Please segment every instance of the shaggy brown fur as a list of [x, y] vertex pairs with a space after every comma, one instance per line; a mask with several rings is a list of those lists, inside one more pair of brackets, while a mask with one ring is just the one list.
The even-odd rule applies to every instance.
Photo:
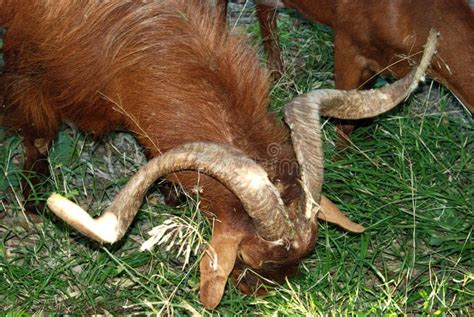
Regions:
[[[16, 12], [1, 16], [0, 23], [7, 28], [4, 51], [7, 65], [2, 81], [7, 106], [5, 124], [21, 131], [26, 143], [42, 138], [50, 141], [56, 136], [60, 122], [65, 121], [85, 131], [98, 136], [119, 128], [133, 131], [152, 157], [174, 146], [198, 140], [233, 144], [259, 161], [270, 159], [267, 149], [259, 146], [267, 143], [284, 144], [286, 148], [280, 154], [293, 160], [291, 148], [287, 143], [287, 130], [267, 112], [268, 96], [267, 74], [260, 67], [254, 53], [244, 46], [241, 41], [214, 27], [213, 20], [206, 19], [205, 10], [200, 7], [201, 14], [195, 14], [196, 5], [186, 1], [168, 1], [160, 5], [154, 3], [110, 2], [99, 5], [93, 2], [65, 1], [63, 8], [58, 1], [52, 6], [62, 13], [59, 17], [51, 13], [48, 2], [31, 0], [14, 6]], [[270, 175], [274, 178], [281, 178], [275, 165]], [[0, 6], [9, 8], [8, 1], [3, 1]], [[27, 9], [35, 14], [21, 15]], [[280, 157], [275, 157], [274, 161], [281, 161]]]
[[[25, 169], [39, 171], [46, 167], [35, 163], [45, 155], [62, 122], [66, 122], [88, 133], [99, 136], [116, 129], [133, 131], [150, 156], [155, 156], [178, 145], [195, 141], [209, 141], [233, 145], [264, 166], [272, 182], [282, 189], [282, 198], [288, 205], [301, 196], [297, 165], [286, 127], [267, 111], [269, 86], [268, 73], [260, 68], [255, 52], [248, 48], [241, 39], [231, 36], [217, 25], [205, 6], [198, 1], [181, 0], [157, 1], [9, 0], [0, 0], [0, 24], [6, 27], [4, 54], [6, 65], [1, 81], [4, 101], [7, 107], [3, 111], [5, 125], [18, 131], [22, 135], [26, 149]], [[253, 225], [238, 199], [223, 185], [210, 177], [200, 175], [202, 208], [219, 219], [215, 232], [221, 231], [230, 236], [235, 232], [254, 232]], [[198, 181], [197, 172], [176, 173], [176, 179], [190, 192]], [[284, 258], [292, 266], [314, 245], [315, 230], [309, 244]], [[251, 239], [240, 244], [255, 247], [256, 242]], [[266, 148], [270, 145], [277, 145], [278, 151], [274, 153]], [[243, 289], [251, 291], [253, 287], [245, 286], [245, 280], [241, 283]]]
[[[116, 129], [131, 130], [154, 159], [141, 169], [120, 193], [108, 211], [95, 220], [86, 212], [55, 194], [48, 201], [50, 209], [79, 231], [99, 241], [112, 243], [123, 237], [139, 207], [144, 193], [156, 176], [183, 170], [169, 179], [181, 183], [188, 192], [192, 192], [198, 180], [201, 188], [201, 207], [216, 219], [210, 244], [200, 263], [200, 299], [207, 308], [214, 308], [220, 303], [229, 274], [237, 281], [239, 273], [249, 268], [267, 278], [281, 280], [294, 272], [302, 258], [313, 249], [316, 240], [317, 218], [336, 223], [353, 232], [362, 232], [364, 228], [345, 217], [334, 204], [321, 195], [323, 176], [323, 153], [320, 139], [319, 111], [327, 108], [350, 120], [354, 107], [369, 117], [391, 109], [410, 93], [428, 66], [436, 45], [436, 34], [432, 32], [422, 65], [403, 80], [377, 91], [365, 92], [315, 91], [294, 99], [285, 106], [285, 118], [292, 131], [290, 145], [288, 131], [268, 110], [268, 74], [259, 67], [256, 55], [240, 39], [230, 36], [201, 0], [124, 1], [46, 0], [0, 0], [0, 23], [8, 29], [4, 37], [6, 66], [0, 85], [6, 108], [1, 111], [6, 125], [21, 132], [26, 148], [25, 168], [37, 171], [46, 166], [35, 164], [47, 151], [62, 121], [98, 136]], [[238, 283], [243, 292], [252, 292], [262, 279], [248, 274]], [[197, 169], [217, 178], [197, 174]]]

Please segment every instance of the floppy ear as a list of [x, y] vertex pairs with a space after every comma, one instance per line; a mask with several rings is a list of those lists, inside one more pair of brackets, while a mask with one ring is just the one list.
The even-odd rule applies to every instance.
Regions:
[[239, 245], [242, 239], [243, 235], [235, 230], [221, 223], [216, 223], [213, 232], [210, 244], [200, 263], [200, 300], [207, 309], [215, 309], [220, 302], [224, 292], [228, 277], [233, 269], [237, 255]]
[[350, 232], [357, 233], [361, 233], [365, 231], [364, 227], [358, 224], [351, 221], [347, 216], [343, 214], [335, 204], [323, 195], [321, 197], [320, 206], [321, 208], [317, 214], [318, 218], [323, 220], [337, 225], [346, 230]]

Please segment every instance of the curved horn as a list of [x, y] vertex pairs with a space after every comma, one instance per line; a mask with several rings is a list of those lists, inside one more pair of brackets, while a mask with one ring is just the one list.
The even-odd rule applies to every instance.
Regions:
[[407, 76], [391, 85], [386, 86], [381, 89], [375, 90], [359, 91], [355, 90], [349, 91], [343, 91], [327, 89], [315, 90], [297, 97], [285, 106], [285, 120], [291, 130], [291, 135], [294, 149], [300, 168], [302, 187], [305, 193], [305, 201], [304, 214], [306, 219], [313, 219], [315, 213], [312, 206], [320, 203], [323, 178], [323, 152], [320, 137], [319, 111], [323, 115], [346, 119], [356, 119], [368, 117], [384, 112], [394, 107], [412, 92], [423, 75], [435, 51], [437, 33], [431, 30], [423, 57], [418, 67]]
[[285, 120], [290, 128], [293, 146], [299, 166], [300, 171], [301, 185], [305, 195], [304, 211], [304, 215], [306, 219], [312, 218], [312, 205], [319, 204], [323, 181], [323, 150], [320, 136], [319, 103], [312, 104], [306, 99], [305, 94], [294, 99], [285, 106]]
[[[322, 116], [332, 117], [339, 119], [361, 119], [374, 117], [390, 110], [396, 106], [406, 98], [415, 90], [419, 82], [423, 77], [436, 51], [437, 38], [440, 34], [431, 28], [427, 41], [423, 55], [418, 66], [414, 69], [406, 76], [391, 85], [388, 85], [376, 90], [367, 90], [361, 91], [353, 90], [348, 93], [344, 92], [331, 92], [331, 99], [320, 104], [320, 112]], [[316, 91], [308, 94], [309, 99], [313, 93], [320, 93]]]
[[123, 237], [139, 208], [147, 190], [156, 179], [164, 175], [183, 170], [195, 170], [209, 175], [220, 181], [236, 195], [249, 215], [253, 220], [258, 234], [264, 239], [272, 241], [280, 239], [291, 239], [294, 233], [294, 226], [289, 219], [278, 191], [272, 184], [263, 168], [240, 151], [230, 145], [221, 145], [213, 143], [199, 142], [178, 146], [151, 160], [138, 171], [116, 197], [108, 209], [97, 219], [91, 218], [89, 214], [77, 205], [57, 194], [50, 195], [47, 202], [49, 207], [54, 213], [83, 234], [99, 242], [114, 243]]

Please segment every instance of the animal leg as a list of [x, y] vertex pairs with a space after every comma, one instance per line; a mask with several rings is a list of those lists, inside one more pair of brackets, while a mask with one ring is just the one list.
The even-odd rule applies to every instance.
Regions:
[[[336, 89], [348, 90], [357, 89], [363, 84], [366, 78], [370, 78], [367, 61], [359, 52], [358, 48], [353, 44], [349, 37], [344, 34], [336, 33], [335, 40], [335, 51], [334, 55], [335, 73], [335, 83]], [[354, 129], [360, 124], [360, 120], [337, 120], [337, 133], [339, 137], [339, 141], [337, 143], [338, 147], [346, 147], [350, 141], [350, 136]]]
[[[23, 143], [25, 148], [25, 160], [23, 166], [25, 172], [26, 178], [22, 183], [23, 193], [26, 202], [35, 190], [35, 186], [41, 182], [41, 175], [49, 175], [49, 170], [48, 163], [46, 159], [47, 154], [52, 142], [58, 131], [60, 122], [60, 118], [53, 105], [51, 104], [49, 96], [40, 88], [34, 80], [24, 79], [14, 86], [8, 95], [6, 102], [7, 106], [5, 114], [5, 124], [10, 127], [19, 131], [23, 139]], [[29, 208], [27, 202], [27, 209], [30, 211], [37, 209], [38, 204], [31, 204], [37, 208]]]
[[279, 46], [278, 42], [277, 19], [278, 13], [276, 8], [270, 6], [257, 3], [256, 8], [256, 14], [259, 20], [260, 30], [263, 41], [264, 48], [266, 53], [268, 57], [268, 61], [269, 67], [272, 73], [272, 76], [275, 80], [280, 78], [283, 73], [283, 63]]
[[227, 16], [228, 0], [216, 0], [216, 14], [218, 21], [223, 25], [221, 26], [226, 27], [227, 20]]
[[[41, 138], [33, 138], [24, 136], [23, 142], [25, 147], [26, 155], [25, 161], [23, 167], [24, 170], [27, 174], [29, 180], [24, 180], [22, 184], [23, 190], [23, 194], [25, 201], [28, 201], [32, 192], [35, 192], [35, 188], [41, 181], [43, 177], [47, 177], [49, 174], [49, 167], [47, 159], [47, 154], [51, 144], [51, 139]], [[34, 213], [42, 207], [35, 203], [27, 203], [26, 207], [27, 211]]]

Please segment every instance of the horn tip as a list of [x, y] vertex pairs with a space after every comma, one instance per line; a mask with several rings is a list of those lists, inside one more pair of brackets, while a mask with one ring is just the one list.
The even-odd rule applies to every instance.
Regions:
[[57, 193], [53, 193], [47, 200], [47, 204], [50, 210], [57, 216], [74, 228], [86, 236], [95, 240], [101, 243], [106, 243], [113, 244], [121, 238], [118, 219], [114, 214], [107, 212], [97, 219], [93, 219], [86, 211], [76, 204], [68, 199]]
[[355, 224], [349, 228], [347, 228], [350, 232], [357, 233], [362, 233], [366, 231], [366, 228], [359, 224]]

